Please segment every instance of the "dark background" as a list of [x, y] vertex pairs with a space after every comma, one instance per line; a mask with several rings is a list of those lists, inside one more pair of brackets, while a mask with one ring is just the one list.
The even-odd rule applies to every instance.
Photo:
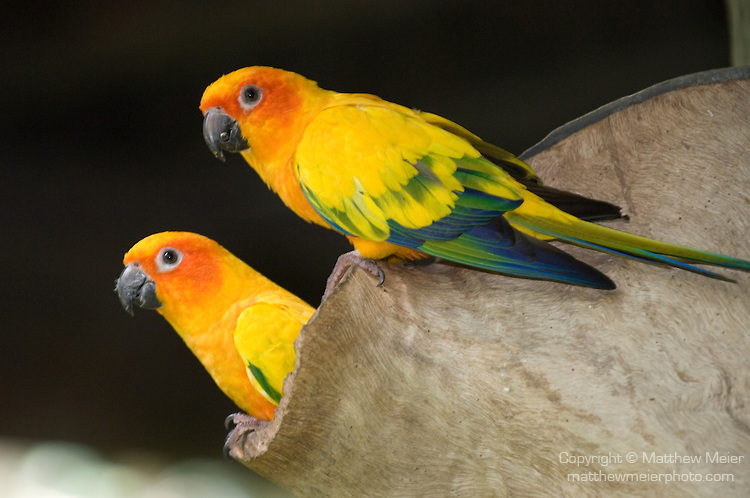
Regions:
[[0, 285], [0, 438], [79, 441], [106, 453], [138, 448], [168, 456], [219, 455], [224, 435], [222, 420], [234, 409], [160, 315], [144, 311], [131, 318], [122, 311], [112, 290], [124, 252], [144, 236], [167, 229], [196, 231], [213, 238], [273, 280], [316, 305], [337, 255], [350, 249], [344, 239], [333, 232], [306, 225], [283, 206], [239, 156], [230, 156], [224, 165], [211, 157], [203, 142], [198, 104], [204, 88], [225, 72], [259, 63], [296, 71], [333, 90], [374, 93], [401, 104], [435, 112], [518, 154], [556, 127], [613, 100], [676, 76], [730, 65], [724, 3], [714, 0], [622, 1], [370, 1], [343, 0], [326, 2], [92, 2], [5, 2], [0, 18], [2, 38], [2, 148]]

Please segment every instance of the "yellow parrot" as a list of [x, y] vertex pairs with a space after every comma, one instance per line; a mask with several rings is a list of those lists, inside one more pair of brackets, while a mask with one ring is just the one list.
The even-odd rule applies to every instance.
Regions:
[[294, 342], [301, 328], [316, 310], [299, 298], [261, 275], [214, 241], [201, 235], [185, 232], [161, 232], [145, 238], [133, 246], [124, 256], [125, 268], [116, 282], [115, 290], [124, 309], [132, 315], [134, 305], [147, 309], [155, 309], [168, 321], [203, 365], [221, 390], [240, 408], [261, 422], [272, 420], [281, 397], [283, 379], [294, 369], [296, 361]]
[[199, 106], [204, 115], [203, 135], [215, 157], [224, 160], [224, 151], [239, 153], [288, 207], [303, 219], [345, 234], [363, 258], [405, 261], [433, 256], [518, 277], [541, 279], [611, 290], [616, 286], [607, 276], [547, 242], [552, 239], [645, 262], [673, 266], [723, 280], [730, 279], [693, 265], [698, 262], [750, 272], [748, 261], [636, 236], [590, 222], [620, 216], [618, 207], [545, 186], [530, 167], [510, 153], [488, 143], [453, 122], [433, 114], [415, 111], [368, 94], [347, 94], [321, 89], [315, 82], [293, 72], [258, 65], [228, 73], [207, 87]]

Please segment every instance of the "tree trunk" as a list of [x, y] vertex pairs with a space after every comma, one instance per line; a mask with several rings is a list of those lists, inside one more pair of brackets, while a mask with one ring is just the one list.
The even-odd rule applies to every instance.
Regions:
[[[283, 398], [274, 421], [231, 448], [232, 456], [296, 494], [312, 496], [383, 496], [597, 495], [750, 496], [750, 297], [750, 275], [721, 269], [738, 283], [717, 281], [684, 271], [653, 266], [560, 244], [562, 248], [607, 273], [619, 286], [613, 292], [525, 280], [441, 264], [422, 267], [383, 266], [386, 281], [381, 288], [367, 271], [351, 270], [302, 331], [297, 342], [298, 365], [285, 381]], [[621, 204], [631, 219], [608, 225], [630, 232], [750, 260], [750, 69], [717, 70], [672, 80], [610, 104], [557, 130], [524, 156], [548, 185]]]

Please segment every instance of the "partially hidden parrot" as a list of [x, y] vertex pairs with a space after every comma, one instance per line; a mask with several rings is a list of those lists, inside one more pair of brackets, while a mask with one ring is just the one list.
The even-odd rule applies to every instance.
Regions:
[[250, 416], [260, 421], [271, 421], [282, 394], [282, 382], [295, 367], [296, 359], [294, 344], [302, 326], [309, 320], [315, 310], [301, 299], [272, 282], [251, 268], [213, 240], [197, 234], [185, 232], [163, 232], [146, 237], [131, 248], [124, 256], [125, 267], [117, 281], [115, 290], [124, 309], [132, 315], [134, 305], [147, 309], [155, 309], [168, 321], [203, 365], [221, 390]]
[[461, 126], [434, 114], [413, 110], [367, 94], [338, 93], [320, 88], [315, 82], [293, 72], [258, 65], [226, 74], [206, 88], [199, 107], [204, 115], [203, 132], [206, 143], [215, 156], [224, 161], [224, 152], [239, 152], [274, 192], [301, 218], [344, 234], [363, 258], [404, 262], [432, 256], [512, 276], [547, 280], [603, 289], [616, 288], [607, 276], [547, 242], [552, 239], [645, 262], [673, 266], [725, 281], [729, 278], [693, 265], [699, 263], [750, 271], [748, 261], [636, 236], [590, 222], [620, 217], [617, 206], [544, 186], [531, 167], [510, 153], [484, 141]]

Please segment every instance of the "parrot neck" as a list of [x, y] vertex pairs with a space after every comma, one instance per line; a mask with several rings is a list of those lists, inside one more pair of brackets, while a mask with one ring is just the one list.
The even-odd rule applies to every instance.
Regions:
[[[275, 284], [239, 260], [237, 260], [222, 272], [222, 279], [215, 290], [202, 289], [190, 298], [183, 295], [179, 302], [171, 303], [171, 306], [162, 308], [165, 317], [189, 346], [193, 343], [205, 340], [205, 335], [207, 331], [226, 321], [231, 321], [231, 315], [237, 306], [247, 302], [245, 307], [249, 306], [259, 296], [277, 288]], [[235, 318], [242, 310], [234, 312]]]
[[273, 116], [268, 116], [266, 124], [256, 136], [249, 134], [248, 139], [250, 147], [241, 153], [250, 166], [255, 170], [268, 187], [276, 193], [289, 208], [306, 221], [315, 223], [327, 228], [331, 228], [310, 205], [300, 186], [295, 165], [295, 155], [299, 144], [307, 127], [314, 118], [327, 107], [336, 104], [339, 94], [310, 85], [302, 94], [304, 98], [290, 100], [290, 107], [281, 112], [278, 108]]
[[244, 265], [226, 272], [220, 289], [209, 297], [208, 302], [202, 306], [190, 306], [183, 309], [163, 314], [214, 380], [219, 388], [242, 409], [250, 414], [263, 420], [272, 420], [274, 407], [255, 390], [249, 380], [244, 362], [238, 352], [234, 340], [237, 319], [244, 309], [252, 305], [265, 295], [280, 288], [260, 274]]

